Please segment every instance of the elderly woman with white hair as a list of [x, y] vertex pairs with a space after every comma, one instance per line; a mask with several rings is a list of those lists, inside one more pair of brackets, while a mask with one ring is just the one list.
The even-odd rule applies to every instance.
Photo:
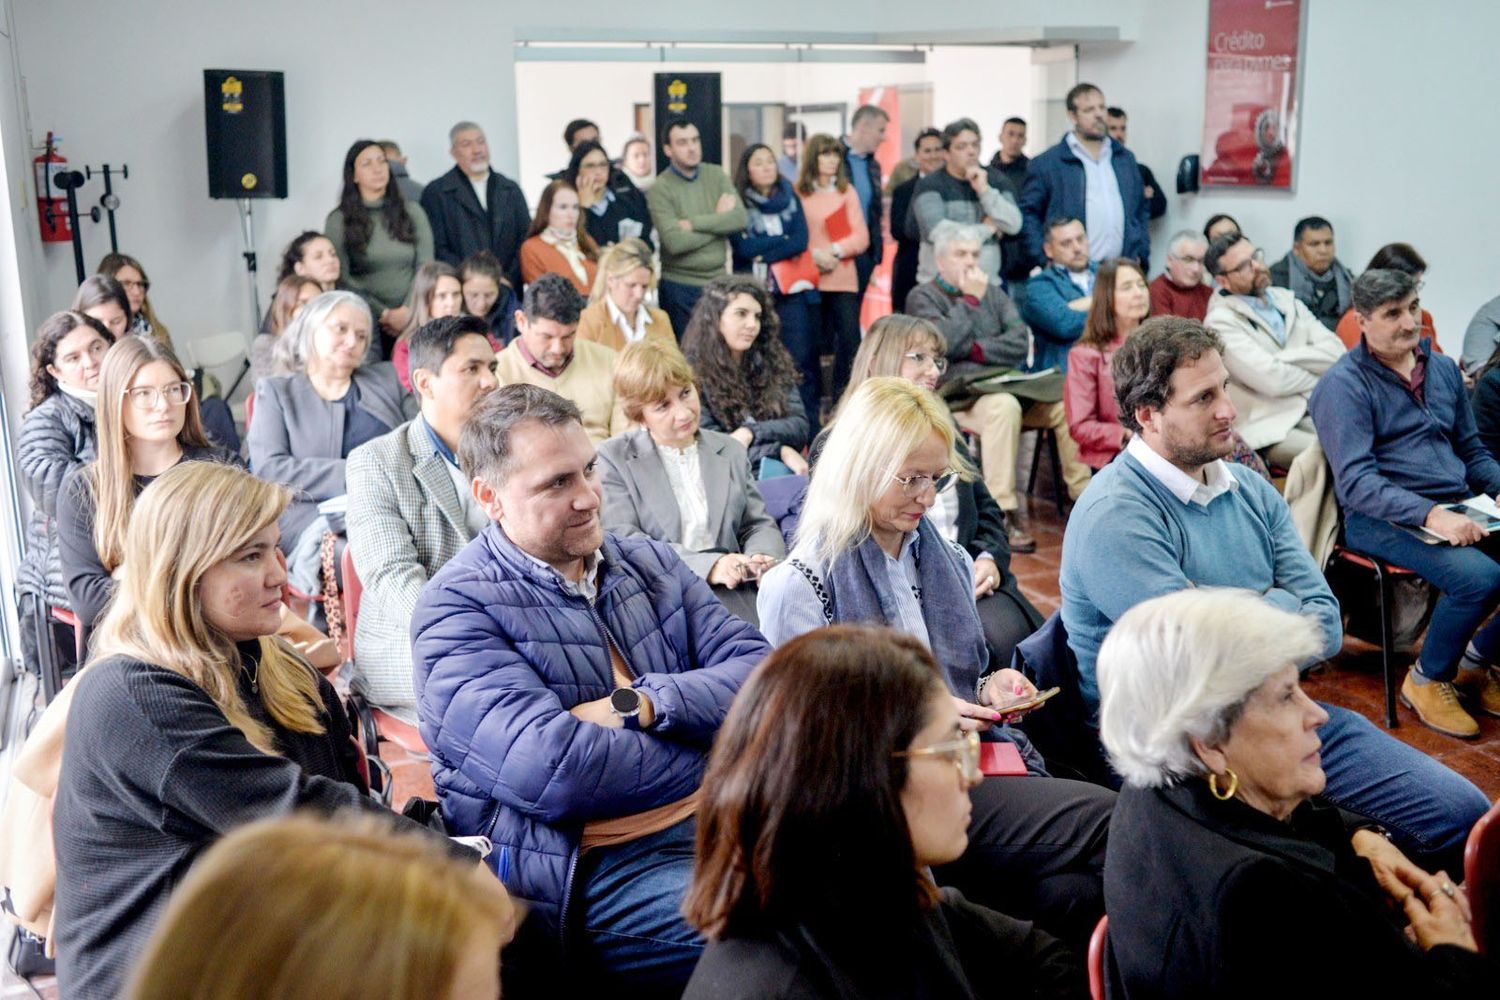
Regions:
[[[862, 382], [843, 404], [819, 457], [789, 557], [762, 576], [757, 604], [762, 631], [775, 646], [828, 624], [864, 623], [891, 626], [923, 641], [941, 667], [964, 729], [994, 739], [1026, 740], [1013, 731], [994, 728], [1008, 718], [1007, 707], [1031, 700], [1034, 685], [1005, 664], [992, 663], [976, 605], [972, 556], [960, 545], [944, 537], [928, 515], [941, 494], [975, 473], [956, 451], [954, 426], [945, 406], [933, 394], [905, 377], [872, 377]], [[1098, 786], [1040, 776], [1021, 780], [993, 777], [974, 789], [969, 851], [957, 862], [936, 871], [939, 883], [956, 885], [969, 897], [1010, 915], [1034, 919], [1051, 932], [1081, 947], [1099, 913], [1099, 880], [1113, 794]]]
[[301, 533], [314, 521], [319, 503], [345, 494], [345, 459], [353, 448], [388, 432], [416, 414], [415, 398], [403, 392], [390, 362], [363, 365], [373, 330], [373, 317], [363, 298], [349, 291], [329, 291], [311, 300], [276, 344], [277, 360], [290, 374], [262, 378], [256, 385], [254, 415], [247, 432], [250, 462], [257, 476], [293, 487], [297, 497], [281, 520], [281, 545], [288, 553], [294, 549]]
[[1318, 655], [1323, 640], [1312, 620], [1277, 608], [1250, 591], [1206, 588], [1185, 590], [1143, 602], [1123, 615], [1105, 639], [1098, 658], [1101, 739], [1125, 785], [1118, 798], [1105, 873], [1110, 991], [1112, 997], [1462, 996], [1492, 994], [1495, 972], [1476, 953], [1466, 898], [1445, 875], [1424, 873], [1387, 840], [1376, 825], [1318, 801], [1325, 782], [1317, 731], [1328, 714], [1300, 688], [1297, 665]]

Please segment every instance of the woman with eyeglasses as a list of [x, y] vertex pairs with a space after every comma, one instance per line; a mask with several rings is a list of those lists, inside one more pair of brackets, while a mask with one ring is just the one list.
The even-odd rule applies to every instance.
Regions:
[[137, 497], [157, 476], [184, 461], [203, 460], [240, 464], [238, 456], [211, 443], [202, 426], [198, 403], [186, 372], [169, 347], [152, 338], [125, 337], [108, 350], [100, 370], [96, 405], [97, 459], [69, 474], [58, 498], [57, 531], [61, 566], [74, 612], [86, 637], [112, 598], [123, 562], [125, 535]]
[[157, 318], [148, 296], [150, 281], [138, 259], [125, 254], [109, 253], [101, 261], [95, 273], [115, 278], [125, 292], [131, 317], [130, 334], [152, 336], [170, 346], [171, 342], [167, 327]]
[[575, 148], [563, 177], [576, 187], [584, 227], [601, 250], [626, 239], [633, 238], [643, 240], [649, 247], [654, 247], [654, 230], [644, 192], [637, 188], [625, 174], [613, 166], [601, 144], [596, 141], [584, 141]]
[[[775, 646], [829, 624], [878, 624], [893, 627], [925, 643], [941, 667], [960, 726], [1018, 746], [1024, 758], [1035, 754], [1019, 731], [995, 725], [1014, 719], [1007, 706], [1028, 704], [1037, 692], [1029, 680], [1003, 663], [992, 662], [976, 604], [972, 556], [938, 530], [929, 515], [943, 493], [977, 475], [955, 450], [955, 430], [947, 407], [937, 396], [902, 377], [873, 377], [855, 389], [835, 419], [819, 457], [789, 556], [762, 577], [757, 605], [762, 631]], [[960, 861], [938, 873], [939, 882], [958, 885], [968, 894], [1013, 915], [1033, 917], [1068, 941], [1085, 941], [1103, 908], [1100, 878], [1112, 793], [1084, 783], [1045, 778], [1017, 782], [995, 777], [974, 790], [976, 842]], [[1052, 847], [1043, 853], [1030, 850], [1044, 827]], [[1033, 756], [1031, 770], [1044, 773]]]
[[842, 625], [802, 636], [776, 651], [745, 681], [714, 743], [699, 803], [695, 874], [683, 905], [688, 920], [710, 939], [684, 994], [685, 1000], [738, 1000], [742, 998], [1087, 997], [1087, 984], [1079, 957], [1051, 935], [935, 884], [931, 876], [972, 849], [971, 792], [980, 782], [978, 740], [963, 730], [943, 675], [920, 640], [885, 629]]

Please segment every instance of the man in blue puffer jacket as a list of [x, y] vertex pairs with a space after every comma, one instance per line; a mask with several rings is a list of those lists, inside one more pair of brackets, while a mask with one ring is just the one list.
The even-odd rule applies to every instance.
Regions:
[[617, 538], [602, 531], [595, 452], [573, 403], [543, 388], [514, 383], [494, 392], [477, 408], [460, 437], [459, 464], [473, 480], [474, 497], [494, 522], [429, 581], [412, 619], [414, 676], [421, 732], [429, 748], [444, 817], [455, 835], [486, 835], [495, 845], [489, 862], [512, 894], [532, 907], [532, 924], [582, 944], [585, 960], [635, 995], [677, 996], [696, 962], [703, 943], [678, 912], [692, 869], [695, 799], [711, 742], [744, 678], [771, 648], [758, 631], [728, 613], [709, 589], [666, 545], [651, 540]]

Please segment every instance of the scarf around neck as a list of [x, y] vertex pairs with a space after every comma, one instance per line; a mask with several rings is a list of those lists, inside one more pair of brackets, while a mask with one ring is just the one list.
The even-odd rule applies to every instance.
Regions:
[[74, 387], [59, 380], [54, 380], [59, 390], [65, 394], [86, 404], [92, 409], [97, 409], [97, 390], [91, 390]]
[[[974, 700], [978, 678], [988, 670], [989, 653], [975, 605], [972, 583], [960, 554], [925, 517], [918, 522], [917, 561], [922, 616], [927, 627], [931, 651], [944, 672], [953, 693], [967, 700]], [[885, 562], [887, 557], [873, 536], [834, 560], [825, 575], [833, 607], [832, 617], [835, 622], [892, 625], [899, 617]]]
[[[1298, 299], [1304, 302], [1312, 301], [1317, 292], [1317, 285], [1326, 284], [1327, 275], [1321, 280], [1311, 272], [1303, 261], [1295, 253], [1289, 253], [1287, 257], [1289, 264], [1289, 282], [1291, 290]], [[1336, 289], [1338, 304], [1338, 310], [1341, 315], [1349, 309], [1352, 299], [1352, 275], [1342, 263], [1335, 259], [1329, 269]]]
[[549, 227], [541, 235], [542, 241], [558, 250], [568, 263], [573, 273], [580, 283], [587, 283], [588, 277], [584, 262], [585, 258], [578, 243], [577, 232], [567, 233]]

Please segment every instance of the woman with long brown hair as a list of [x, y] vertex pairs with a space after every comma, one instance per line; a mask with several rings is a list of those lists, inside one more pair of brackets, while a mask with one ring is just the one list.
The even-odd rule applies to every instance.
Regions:
[[980, 781], [978, 737], [960, 730], [959, 717], [937, 665], [920, 640], [890, 630], [863, 626], [834, 626], [798, 638], [773, 652], [742, 686], [715, 743], [700, 795], [695, 876], [684, 903], [684, 914], [711, 941], [686, 988], [685, 1000], [731, 1000], [763, 996], [868, 997], [1088, 996], [1079, 958], [1048, 934], [935, 886], [930, 870], [963, 856], [969, 844], [970, 792]]
[[153, 479], [183, 461], [200, 460], [239, 463], [237, 456], [212, 444], [203, 429], [196, 397], [186, 372], [169, 347], [152, 338], [125, 337], [106, 353], [98, 381], [97, 459], [69, 475], [58, 499], [58, 533], [61, 568], [81, 627], [87, 637], [116, 590], [117, 577], [124, 560], [125, 537], [137, 496]]
[[569, 280], [581, 295], [588, 296], [597, 276], [599, 247], [587, 230], [580, 225], [580, 203], [578, 191], [569, 180], [560, 179], [550, 182], [538, 202], [537, 210], [520, 250], [521, 271], [524, 283], [529, 285], [544, 273], [556, 273]]
[[125, 292], [131, 316], [130, 334], [152, 336], [170, 346], [171, 341], [168, 329], [157, 317], [148, 296], [150, 281], [139, 261], [132, 256], [115, 252], [108, 254], [101, 260], [96, 273], [114, 278]]
[[858, 278], [853, 259], [868, 249], [870, 236], [857, 191], [850, 180], [842, 144], [830, 135], [819, 133], [808, 138], [796, 187], [807, 222], [809, 251], [820, 274], [818, 285], [822, 349], [835, 355], [831, 393], [836, 400], [843, 393], [860, 340]]
[[286, 569], [277, 549], [277, 520], [290, 497], [287, 489], [220, 462], [185, 462], [165, 472], [142, 493], [121, 543], [119, 591], [101, 626], [88, 664], [73, 681], [53, 816], [57, 866], [55, 932], [61, 993], [82, 1000], [120, 997], [129, 970], [174, 888], [200, 852], [236, 825], [306, 807], [325, 812], [357, 808], [400, 828], [416, 828], [372, 800], [362, 779], [346, 711], [333, 687], [288, 645], [277, 639]]
[[684, 334], [684, 352], [697, 377], [702, 406], [702, 427], [730, 434], [746, 447], [755, 472], [761, 479], [787, 473], [804, 474], [808, 466], [802, 452], [809, 442], [808, 420], [798, 388], [799, 372], [779, 337], [779, 321], [766, 285], [751, 276], [735, 274], [715, 278], [705, 286]]

